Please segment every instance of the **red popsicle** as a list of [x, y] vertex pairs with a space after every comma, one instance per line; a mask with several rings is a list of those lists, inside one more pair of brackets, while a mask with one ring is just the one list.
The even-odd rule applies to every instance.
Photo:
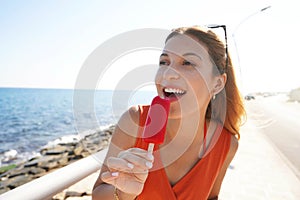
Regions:
[[152, 101], [151, 105], [149, 109], [143, 134], [143, 140], [148, 143], [149, 143], [148, 151], [152, 152], [153, 150], [154, 144], [160, 144], [164, 142], [164, 138], [166, 130], [166, 126], [167, 124], [170, 105], [170, 101], [167, 99], [160, 98], [159, 96], [156, 96]]

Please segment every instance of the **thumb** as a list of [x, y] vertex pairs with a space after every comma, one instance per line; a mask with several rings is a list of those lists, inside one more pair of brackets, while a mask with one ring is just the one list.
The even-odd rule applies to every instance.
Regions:
[[101, 177], [102, 181], [112, 185], [114, 185], [116, 177], [117, 179], [119, 175], [119, 172], [110, 172], [108, 171], [103, 173], [102, 172]]

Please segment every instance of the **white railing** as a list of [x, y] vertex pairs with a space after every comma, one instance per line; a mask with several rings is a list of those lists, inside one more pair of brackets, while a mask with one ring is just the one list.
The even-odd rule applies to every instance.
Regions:
[[56, 194], [62, 191], [72, 185], [78, 182], [84, 178], [100, 169], [104, 159], [108, 149], [106, 149], [68, 165], [53, 172], [45, 175], [39, 178], [18, 187], [1, 195], [0, 196], [0, 200], [33, 200], [41, 200], [50, 199]]

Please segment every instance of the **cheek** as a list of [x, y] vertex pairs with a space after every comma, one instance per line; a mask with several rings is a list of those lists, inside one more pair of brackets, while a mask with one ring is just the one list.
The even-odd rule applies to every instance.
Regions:
[[189, 74], [190, 75], [185, 78], [187, 79], [190, 84], [191, 87], [195, 89], [206, 89], [208, 84], [209, 79], [208, 81], [207, 76], [207, 75], [202, 72], [200, 72], [196, 70], [194, 72]]
[[204, 74], [199, 72], [195, 72], [192, 76], [185, 78], [190, 81], [188, 81], [190, 90], [193, 94], [193, 96], [197, 98], [199, 100], [205, 101], [208, 99], [210, 99], [210, 95], [211, 81], [212, 81], [208, 76]]
[[159, 68], [156, 73], [155, 78], [155, 83], [158, 84], [162, 82], [163, 78], [163, 70], [160, 68]]
[[210, 91], [211, 86], [212, 88], [213, 82], [213, 78], [212, 71], [210, 69], [206, 69], [206, 70], [201, 71], [197, 70], [199, 71], [195, 74], [197, 74], [197, 78], [200, 86], [206, 90]]

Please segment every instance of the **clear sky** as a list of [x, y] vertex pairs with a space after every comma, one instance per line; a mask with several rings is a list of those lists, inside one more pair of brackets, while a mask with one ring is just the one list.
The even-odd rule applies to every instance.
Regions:
[[[171, 29], [175, 27], [199, 24], [224, 24], [228, 25], [229, 47], [235, 62], [241, 86], [246, 91], [286, 91], [300, 86], [299, 71], [299, 49], [300, 43], [299, 39], [300, 31], [298, 19], [300, 18], [299, 7], [296, 0], [275, 1], [265, 0], [184, 0], [157, 0], [145, 1], [137, 0], [117, 1], [91, 0], [87, 1], [79, 0], [47, 0], [43, 1], [21, 0], [8, 1], [2, 0], [0, 6], [0, 87], [69, 88], [73, 88], [80, 69], [88, 55], [103, 42], [118, 34], [138, 28], [156, 28]], [[108, 75], [107, 82], [103, 84], [107, 88], [113, 89], [115, 84], [122, 75], [117, 76]], [[235, 39], [239, 51], [240, 63], [237, 62], [236, 49], [231, 37], [234, 31]], [[258, 11], [267, 6], [273, 6], [262, 13]], [[149, 63], [156, 63], [157, 59], [152, 56]], [[119, 72], [115, 70], [112, 74]]]

